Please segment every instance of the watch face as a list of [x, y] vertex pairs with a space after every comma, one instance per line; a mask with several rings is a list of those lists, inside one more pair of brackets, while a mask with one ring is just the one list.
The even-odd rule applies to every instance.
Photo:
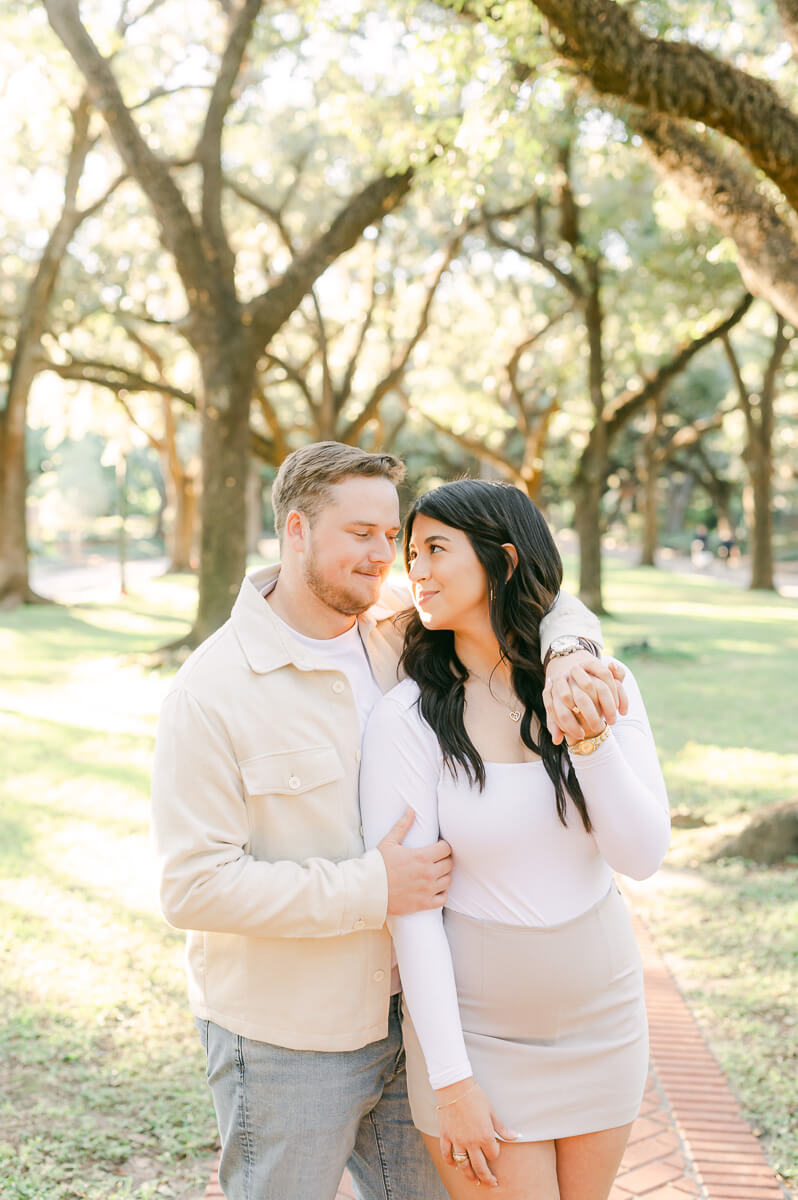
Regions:
[[550, 648], [552, 652], [560, 652], [573, 649], [578, 647], [581, 648], [581, 644], [578, 637], [574, 635], [563, 635], [552, 640]]

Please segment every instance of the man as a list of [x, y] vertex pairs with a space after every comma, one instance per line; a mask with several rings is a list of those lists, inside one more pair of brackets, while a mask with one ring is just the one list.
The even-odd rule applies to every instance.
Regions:
[[[444, 905], [452, 857], [446, 842], [414, 852], [401, 844], [414, 819], [411, 808], [375, 850], [364, 852], [357, 797], [360, 734], [376, 698], [396, 683], [401, 637], [391, 618], [409, 603], [408, 594], [387, 583], [400, 523], [396, 486], [405, 472], [398, 459], [334, 443], [318, 443], [293, 452], [279, 470], [272, 496], [282, 564], [246, 577], [228, 622], [199, 648], [179, 671], [160, 717], [153, 780], [153, 826], [164, 915], [173, 926], [186, 929], [190, 1002], [203, 1042], [222, 1144], [219, 1175], [227, 1200], [331, 1200], [347, 1163], [363, 1200], [438, 1200], [445, 1195], [409, 1117], [387, 916]], [[580, 709], [595, 704], [613, 721], [619, 692], [610, 671], [573, 638], [560, 638], [550, 669], [560, 678], [546, 682], [552, 723], [574, 738], [583, 734], [572, 713], [571, 679], [578, 681]], [[540, 631], [546, 644], [558, 633], [598, 636], [598, 622], [575, 600], [562, 597]]]

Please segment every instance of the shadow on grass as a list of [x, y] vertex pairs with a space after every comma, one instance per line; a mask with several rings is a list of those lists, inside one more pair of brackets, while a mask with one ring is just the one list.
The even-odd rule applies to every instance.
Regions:
[[[133, 656], [154, 652], [170, 637], [176, 638], [191, 627], [184, 617], [165, 611], [148, 611], [145, 615], [126, 608], [110, 609], [106, 606], [85, 606], [67, 608], [29, 608], [2, 615], [0, 626], [0, 643], [19, 637], [18, 655], [13, 656], [10, 670], [0, 662], [0, 679], [14, 678], [21, 661], [27, 682], [46, 681], [55, 668], [72, 667], [80, 660], [110, 656]], [[125, 619], [129, 620], [131, 628], [123, 628]]]
[[[84, 777], [114, 785], [127, 791], [133, 790], [145, 797], [149, 794], [150, 772], [129, 762], [131, 755], [150, 753], [152, 742], [148, 736], [130, 733], [102, 731], [41, 716], [32, 717], [3, 707], [0, 716], [10, 718], [14, 725], [12, 736], [5, 741], [4, 754], [5, 776], [17, 782], [27, 774], [39, 777], [44, 770], [49, 777], [67, 781]], [[109, 810], [103, 809], [96, 817], [104, 819]], [[59, 805], [57, 812], [66, 811]], [[101, 746], [103, 759], [98, 754]], [[109, 818], [115, 819], [112, 810]]]

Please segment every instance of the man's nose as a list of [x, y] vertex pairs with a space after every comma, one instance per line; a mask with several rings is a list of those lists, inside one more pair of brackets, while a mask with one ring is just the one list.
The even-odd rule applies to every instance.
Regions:
[[393, 539], [386, 537], [378, 540], [376, 544], [372, 548], [370, 555], [371, 560], [377, 562], [392, 563], [396, 556], [396, 546]]

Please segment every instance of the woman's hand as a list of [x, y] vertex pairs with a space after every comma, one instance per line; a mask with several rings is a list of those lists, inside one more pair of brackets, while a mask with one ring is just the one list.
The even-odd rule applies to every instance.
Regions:
[[602, 730], [605, 722], [611, 725], [628, 710], [628, 701], [621, 682], [625, 673], [620, 664], [595, 657], [587, 651], [580, 650], [568, 655], [552, 658], [546, 671], [546, 680], [543, 695], [548, 727], [555, 745], [562, 741], [575, 742], [587, 736], [594, 736]]
[[514, 1140], [519, 1136], [506, 1127], [497, 1119], [485, 1094], [471, 1077], [436, 1091], [442, 1156], [447, 1164], [459, 1170], [470, 1180], [493, 1187], [499, 1185], [488, 1164], [498, 1158], [500, 1147], [496, 1134], [504, 1140]]

